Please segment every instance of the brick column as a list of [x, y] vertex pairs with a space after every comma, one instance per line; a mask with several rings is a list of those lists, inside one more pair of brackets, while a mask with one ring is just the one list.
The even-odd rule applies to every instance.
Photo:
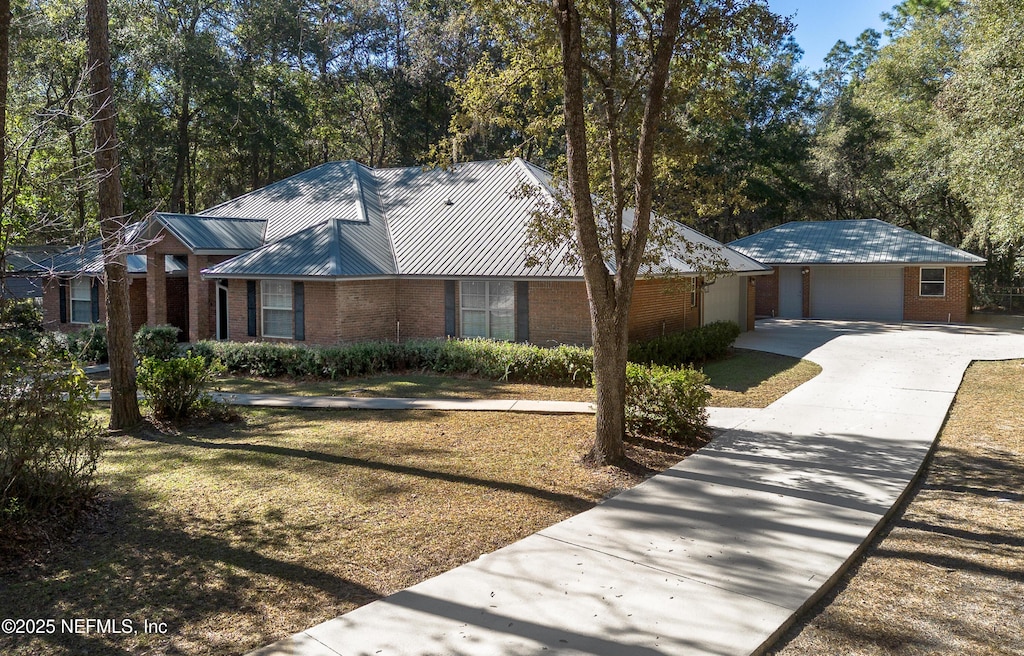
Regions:
[[155, 253], [151, 252], [147, 254], [147, 271], [146, 282], [147, 304], [147, 325], [154, 326], [167, 324], [166, 297], [166, 276], [164, 264], [164, 254], [159, 252]]
[[191, 341], [198, 341], [215, 337], [211, 329], [211, 303], [215, 303], [215, 297], [211, 292], [211, 286], [215, 283], [201, 279], [201, 270], [209, 265], [208, 256], [199, 256], [188, 254], [189, 321], [189, 336]]
[[[755, 330], [755, 323], [758, 281], [756, 276], [752, 276], [747, 279], [746, 320], [746, 330], [751, 331]], [[777, 285], [777, 277], [776, 282]]]
[[802, 317], [807, 318], [811, 317], [811, 298], [811, 273], [809, 267], [801, 267], [802, 293]]

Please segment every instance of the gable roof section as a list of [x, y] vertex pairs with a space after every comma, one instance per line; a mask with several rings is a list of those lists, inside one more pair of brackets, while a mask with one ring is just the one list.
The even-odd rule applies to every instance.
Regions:
[[162, 225], [195, 254], [212, 253], [243, 253], [260, 247], [263, 243], [263, 237], [267, 224], [266, 219], [252, 219], [228, 217], [214, 217], [169, 213], [157, 213], [154, 220]]
[[262, 244], [269, 244], [331, 219], [339, 219], [358, 223], [375, 224], [384, 218], [373, 171], [351, 160], [326, 163], [233, 199], [202, 212], [200, 216], [260, 219], [267, 221]]
[[325, 277], [329, 278], [390, 276], [396, 273], [390, 249], [380, 249], [374, 234], [368, 232], [363, 224], [335, 219], [329, 219], [260, 248], [204, 270], [206, 277], [258, 276], [265, 277]]
[[982, 266], [987, 260], [970, 253], [876, 219], [790, 222], [732, 242], [728, 246], [746, 255], [766, 264], [870, 265], [893, 264]]

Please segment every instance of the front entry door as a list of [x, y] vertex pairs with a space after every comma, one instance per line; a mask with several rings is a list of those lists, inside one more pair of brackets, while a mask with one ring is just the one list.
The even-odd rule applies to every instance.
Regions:
[[228, 340], [228, 292], [227, 281], [220, 281], [217, 283], [216, 304], [217, 317], [216, 334], [216, 340]]

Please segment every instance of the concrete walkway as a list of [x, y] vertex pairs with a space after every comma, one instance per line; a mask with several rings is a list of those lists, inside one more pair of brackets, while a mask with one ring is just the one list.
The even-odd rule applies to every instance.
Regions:
[[823, 373], [762, 411], [722, 414], [720, 421], [731, 426], [710, 445], [673, 468], [585, 512], [463, 566], [259, 650], [252, 654], [325, 656], [375, 654], [499, 655], [536, 653], [625, 655], [684, 654], [749, 655], [763, 651], [807, 607], [823, 595], [883, 522], [916, 477], [934, 441], [967, 365], [974, 359], [1024, 358], [1024, 332], [974, 327], [891, 326], [883, 324], [771, 320], [739, 339], [738, 346], [804, 357], [822, 365]]

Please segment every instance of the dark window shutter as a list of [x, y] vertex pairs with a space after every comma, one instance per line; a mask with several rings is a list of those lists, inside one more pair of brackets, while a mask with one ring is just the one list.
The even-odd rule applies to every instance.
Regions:
[[91, 317], [92, 323], [99, 323], [99, 280], [93, 277], [91, 284]]
[[65, 281], [58, 279], [59, 301], [59, 319], [60, 323], [68, 323], [68, 287]]
[[457, 281], [453, 280], [445, 280], [445, 335], [448, 337], [456, 337], [456, 293]]
[[257, 323], [256, 308], [256, 281], [250, 280], [247, 283], [247, 332], [248, 336], [253, 337], [257, 335], [256, 327]]
[[294, 340], [305, 340], [304, 319], [304, 283], [297, 281], [293, 283], [294, 332]]
[[516, 341], [521, 342], [529, 342], [529, 283], [526, 281], [517, 281], [515, 286], [516, 328]]

